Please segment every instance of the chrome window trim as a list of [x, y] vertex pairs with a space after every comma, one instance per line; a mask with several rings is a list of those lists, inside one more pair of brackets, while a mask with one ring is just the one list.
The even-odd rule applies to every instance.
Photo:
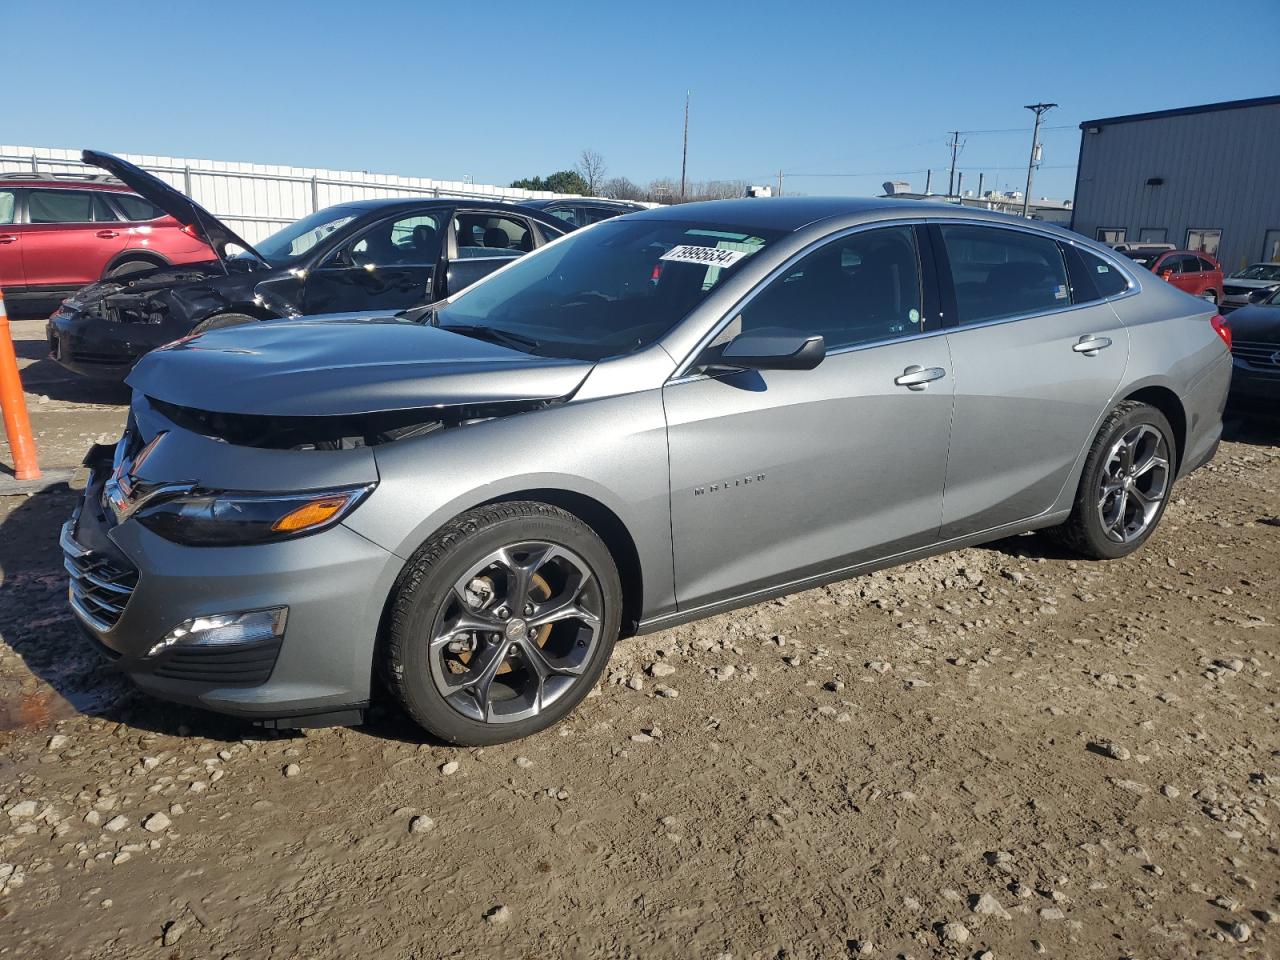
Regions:
[[[1100, 258], [1118, 270], [1128, 280], [1129, 288], [1118, 294], [1058, 308], [950, 327], [841, 347], [827, 352], [828, 357], [884, 346], [889, 344], [927, 339], [948, 333], [994, 326], [1051, 315], [1063, 314], [1078, 309], [1116, 301], [1138, 294], [1142, 288], [1130, 265], [1120, 263], [1113, 251], [1104, 251], [1088, 242], [1083, 244], [1073, 239], [1020, 223], [1009, 224], [962, 217], [931, 216], [922, 218], [902, 218], [861, 224], [834, 232], [816, 240], [797, 252], [768, 274], [712, 325], [710, 332], [700, 339], [696, 347], [679, 363], [666, 384], [672, 384], [712, 378], [709, 374], [688, 372], [697, 358], [712, 340], [764, 289], [802, 258], [822, 246], [855, 233], [886, 227], [925, 225], [951, 225], [976, 226], [999, 230], [1016, 230], [1061, 243], [1066, 243]], [[925, 278], [921, 275], [922, 291]]]

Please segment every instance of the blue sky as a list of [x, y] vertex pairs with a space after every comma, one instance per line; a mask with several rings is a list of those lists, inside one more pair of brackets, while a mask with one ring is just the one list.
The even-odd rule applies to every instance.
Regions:
[[679, 174], [683, 100], [692, 90], [689, 177], [769, 182], [783, 168], [787, 187], [807, 193], [875, 194], [886, 179], [905, 179], [922, 189], [926, 167], [945, 190], [949, 130], [968, 131], [959, 163], [970, 188], [985, 171], [987, 187], [1022, 188], [1033, 117], [1022, 105], [1042, 100], [1062, 104], [1046, 116], [1045, 155], [1033, 194], [1070, 197], [1082, 119], [1280, 93], [1280, 64], [1270, 39], [1280, 37], [1280, 0], [1168, 0], [1135, 4], [1089, 0], [950, 2], [589, 3], [267, 2], [98, 2], [57, 4], [56, 17], [43, 4], [13, 3], [3, 8], [6, 91], [0, 138], [9, 143], [315, 166], [494, 182], [571, 167], [584, 146], [602, 153], [612, 174], [640, 181]]

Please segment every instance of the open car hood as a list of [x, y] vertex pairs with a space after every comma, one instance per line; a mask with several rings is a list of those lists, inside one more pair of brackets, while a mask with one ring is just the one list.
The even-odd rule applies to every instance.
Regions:
[[227, 246], [234, 245], [249, 252], [264, 263], [268, 262], [248, 243], [207, 210], [167, 183], [129, 162], [110, 154], [91, 150], [84, 150], [81, 157], [84, 163], [106, 170], [133, 190], [185, 226], [193, 227], [209, 244], [221, 259], [227, 259]]
[[571, 395], [593, 367], [592, 362], [538, 357], [445, 330], [388, 317], [345, 315], [261, 323], [212, 331], [175, 342], [143, 356], [125, 382], [142, 394], [175, 405], [210, 412], [287, 417], [323, 417], [476, 404], [558, 399]]

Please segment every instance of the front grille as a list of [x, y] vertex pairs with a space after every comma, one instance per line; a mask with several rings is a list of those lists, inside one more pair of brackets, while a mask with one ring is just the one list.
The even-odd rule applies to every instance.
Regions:
[[224, 648], [192, 646], [188, 647], [176, 646], [161, 655], [153, 672], [156, 676], [193, 682], [201, 682], [226, 686], [256, 686], [265, 683], [271, 675], [281, 647], [281, 640], [275, 640], [245, 646]]
[[1238, 340], [1233, 339], [1232, 348], [1232, 353], [1234, 357], [1245, 362], [1250, 366], [1270, 370], [1280, 370], [1280, 362], [1276, 358], [1280, 353], [1280, 343], [1273, 343]]
[[64, 529], [61, 545], [64, 551], [64, 565], [70, 575], [69, 600], [74, 610], [88, 625], [101, 632], [109, 631], [119, 620], [137, 584], [137, 571], [102, 555], [85, 549], [73, 539], [69, 529]]
[[1224, 294], [1233, 296], [1238, 295], [1246, 295], [1252, 292], [1251, 288], [1235, 286], [1233, 285], [1224, 285]]
[[117, 354], [77, 350], [73, 350], [70, 355], [73, 361], [84, 364], [120, 366], [132, 363], [131, 358]]

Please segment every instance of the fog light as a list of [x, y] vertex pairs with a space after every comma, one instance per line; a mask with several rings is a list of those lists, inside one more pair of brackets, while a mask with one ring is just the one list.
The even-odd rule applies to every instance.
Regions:
[[204, 647], [253, 643], [283, 637], [289, 608], [283, 606], [263, 610], [198, 617], [186, 621], [173, 629], [148, 651], [147, 657], [155, 656], [175, 645]]

